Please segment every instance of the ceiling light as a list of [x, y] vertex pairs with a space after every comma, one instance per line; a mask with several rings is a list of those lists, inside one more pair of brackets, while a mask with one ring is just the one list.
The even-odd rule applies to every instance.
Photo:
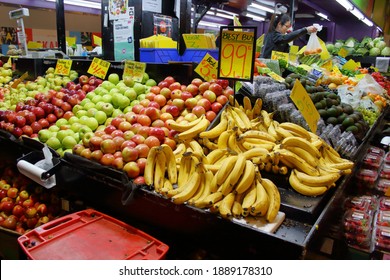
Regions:
[[243, 15], [251, 18], [254, 20], [259, 21], [264, 21], [265, 19], [265, 18], [258, 15], [253, 14], [248, 12], [244, 12]]
[[360, 20], [363, 20], [365, 17], [358, 9], [354, 8], [354, 9], [350, 11], [350, 12]]
[[269, 7], [262, 5], [261, 5], [256, 2], [252, 2], [250, 5], [251, 7], [266, 11], [272, 13], [274, 13], [274, 9], [273, 7]]
[[347, 0], [336, 0], [339, 4], [343, 6], [345, 9], [349, 11], [353, 9], [354, 6]]
[[316, 14], [324, 19], [328, 20], [329, 22], [329, 20], [328, 16], [320, 12], [316, 12]]
[[[101, 3], [97, 2], [94, 2], [82, 0], [64, 0], [64, 4], [72, 5], [76, 6], [92, 8], [97, 9], [101, 9]], [[56, 2], [56, 0], [47, 0], [45, 1], [52, 2]]]
[[371, 27], [372, 25], [373, 27], [373, 22], [366, 18], [365, 17], [362, 21], [367, 25]]
[[217, 23], [204, 21], [201, 21], [197, 24], [200, 25], [210, 27], [220, 28], [221, 25]]
[[238, 16], [238, 14], [236, 13], [225, 10], [220, 9], [216, 8], [211, 8], [210, 10], [220, 13], [229, 14], [233, 16]]
[[218, 11], [215, 15], [219, 17], [226, 18], [232, 20], [233, 19], [233, 15], [229, 15], [222, 13], [218, 13]]
[[250, 6], [248, 6], [247, 9], [247, 11], [251, 12], [255, 14], [258, 14], [262, 16], [266, 16], [267, 12], [265, 11], [260, 10], [252, 7]]
[[206, 14], [211, 15], [215, 16], [214, 15], [216, 14], [212, 11], [207, 11]]

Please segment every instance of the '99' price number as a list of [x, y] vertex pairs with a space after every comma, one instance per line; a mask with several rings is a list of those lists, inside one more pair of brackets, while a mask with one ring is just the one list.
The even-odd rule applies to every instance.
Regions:
[[220, 78], [227, 78], [249, 80], [251, 79], [253, 68], [253, 46], [254, 38], [253, 33], [245, 32], [231, 32], [227, 31], [229, 32], [223, 33], [221, 40], [221, 56], [219, 61], [220, 67], [219, 74]]
[[92, 75], [102, 79], [105, 79], [105, 77], [107, 73], [110, 66], [110, 63], [106, 61], [96, 58], [94, 58], [87, 72]]

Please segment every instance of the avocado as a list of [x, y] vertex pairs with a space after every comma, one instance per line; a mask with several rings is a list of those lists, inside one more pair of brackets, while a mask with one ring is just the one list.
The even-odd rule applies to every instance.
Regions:
[[354, 125], [355, 121], [354, 119], [349, 116], [347, 117], [346, 117], [342, 123], [342, 125], [345, 129], [346, 128], [350, 126]]
[[338, 122], [336, 117], [329, 117], [326, 119], [326, 123], [336, 125]]
[[327, 113], [329, 117], [336, 117], [338, 113], [337, 109], [333, 107], [332, 107], [328, 109], [327, 108]]
[[338, 122], [338, 123], [342, 123], [344, 120], [348, 115], [345, 113], [340, 114], [337, 118]]
[[337, 99], [337, 94], [333, 93], [331, 93], [326, 97], [333, 99]]
[[351, 125], [347, 127], [345, 131], [352, 132], [354, 134], [358, 133], [359, 130], [357, 126], [353, 125]]
[[317, 110], [322, 109], [324, 109], [323, 103], [321, 102], [317, 102], [314, 104]]
[[343, 108], [343, 111], [347, 114], [349, 115], [353, 113], [354, 111], [353, 107], [351, 105], [347, 104], [342, 104]]
[[327, 110], [323, 109], [318, 109], [318, 113], [319, 113], [322, 119], [327, 119], [328, 117]]

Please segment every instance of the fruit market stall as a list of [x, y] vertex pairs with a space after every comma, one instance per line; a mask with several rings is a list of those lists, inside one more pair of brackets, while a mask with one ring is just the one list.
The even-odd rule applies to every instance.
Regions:
[[[217, 80], [208, 82], [192, 75], [192, 64], [178, 65], [147, 65], [146, 72], [136, 81], [130, 77], [119, 78], [125, 65], [113, 62], [105, 78], [98, 78], [88, 74], [86, 61], [76, 62], [72, 78], [54, 74], [55, 61], [43, 59], [36, 79], [23, 81], [12, 87], [16, 80], [5, 86], [0, 117], [4, 140], [16, 149], [41, 150], [45, 143], [60, 160], [56, 189], [60, 190], [63, 210], [73, 212], [91, 207], [134, 225], [169, 245], [168, 258], [305, 258], [326, 227], [328, 219], [342, 197], [356, 167], [354, 163], [380, 127], [388, 109], [384, 103], [369, 125], [364, 121], [366, 114], [342, 103], [341, 97], [324, 85], [314, 85], [307, 76], [295, 75], [281, 83], [260, 75], [253, 83], [254, 91], [251, 97], [233, 98], [234, 91], [227, 81]], [[322, 119], [321, 132], [317, 135], [309, 131], [306, 123], [289, 99], [292, 84], [298, 80], [306, 87]], [[17, 60], [16, 64], [23, 74], [24, 69], [37, 69], [28, 64], [38, 62]], [[343, 76], [333, 82], [348, 81]]]

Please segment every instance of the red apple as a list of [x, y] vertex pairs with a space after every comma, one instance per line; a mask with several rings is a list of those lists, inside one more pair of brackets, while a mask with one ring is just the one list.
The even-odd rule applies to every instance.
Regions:
[[[151, 118], [147, 115], [141, 114], [137, 116], [137, 123], [143, 126], [150, 126], [152, 121], [151, 122]], [[157, 110], [157, 109], [151, 107], [147, 107], [149, 108], [145, 108], [147, 109], [154, 110], [152, 109]], [[138, 131], [137, 132], [138, 134]]]
[[166, 107], [166, 112], [171, 114], [174, 117], [178, 117], [180, 115], [180, 111], [178, 107], [173, 105], [168, 105], [167, 109]]
[[123, 132], [130, 130], [130, 129], [132, 125], [130, 122], [126, 121], [123, 121], [119, 124], [118, 129], [121, 130]]
[[128, 162], [137, 160], [138, 158], [139, 151], [135, 148], [137, 147], [132, 148], [130, 147], [124, 147], [122, 150], [122, 157], [124, 162]]
[[202, 93], [209, 89], [210, 85], [210, 83], [208, 82], [203, 82], [201, 83], [203, 84], [199, 85], [198, 89], [199, 87], [199, 92]]
[[153, 121], [160, 118], [161, 113], [159, 109], [154, 107], [148, 107], [146, 108], [145, 109], [145, 115], [146, 115], [151, 119], [149, 120]]
[[114, 125], [111, 124], [105, 127], [104, 131], [106, 134], [110, 134], [117, 129]]
[[225, 105], [228, 101], [228, 97], [224, 95], [219, 95], [221, 96], [218, 96], [216, 101], [222, 105]]
[[48, 128], [50, 125], [49, 121], [45, 118], [42, 118], [38, 120], [38, 122], [44, 130], [45, 127], [46, 128]]
[[122, 144], [120, 149], [122, 150], [126, 147], [133, 148], [135, 148], [137, 144], [134, 141], [130, 140], [125, 140]]
[[124, 161], [122, 156], [117, 157], [113, 156], [115, 157], [113, 161], [112, 162], [111, 166], [115, 168], [115, 169], [122, 170], [124, 165]]
[[140, 169], [136, 162], [133, 161], [127, 162], [123, 168], [124, 172], [131, 178], [135, 178], [139, 176], [140, 174]]
[[147, 126], [143, 126], [139, 128], [138, 133], [138, 134], [144, 136], [142, 137], [146, 138], [150, 135], [149, 134], [151, 127]]
[[171, 90], [169, 88], [165, 87], [161, 89], [160, 94], [161, 95], [165, 97], [166, 99], [167, 100], [171, 99]]
[[103, 157], [103, 152], [100, 150], [95, 150], [93, 151], [92, 151], [90, 156], [90, 160], [92, 160], [96, 162], [100, 162], [102, 157]]
[[196, 105], [198, 106], [196, 106], [192, 109], [192, 113], [194, 113], [198, 118], [205, 114], [206, 112], [205, 108], [202, 106]]
[[[217, 102], [215, 102], [211, 104], [211, 110], [217, 114], [223, 107], [221, 103]], [[221, 96], [223, 96], [222, 94]]]
[[[138, 145], [144, 143], [145, 137], [141, 136], [143, 135], [135, 134], [131, 139], [132, 141]], [[152, 129], [154, 129], [153, 127]]]
[[112, 166], [112, 164], [115, 159], [115, 157], [111, 154], [107, 153], [109, 154], [104, 154], [101, 159], [100, 162], [102, 164], [108, 166]]
[[160, 92], [161, 88], [158, 86], [152, 86], [149, 91], [152, 93], [155, 93], [153, 94], [158, 95]]
[[209, 90], [210, 90], [215, 93], [216, 96], [218, 96], [222, 94], [223, 93], [223, 89], [222, 86], [217, 83], [213, 83], [209, 86]]
[[164, 98], [166, 97], [160, 94], [159, 94], [157, 95], [156, 95], [153, 101], [157, 103], [160, 107], [160, 108], [164, 106], [166, 104], [167, 100], [168, 99]]
[[149, 134], [150, 136], [154, 136], [161, 142], [163, 142], [164, 141], [165, 133], [163, 129], [164, 128], [158, 127], [152, 127], [150, 130]]
[[116, 151], [116, 147], [117, 147], [115, 142], [111, 139], [106, 139], [102, 141], [100, 147], [103, 154], [108, 154], [108, 153], [112, 154]]
[[144, 144], [145, 144], [150, 148], [151, 148], [155, 146], [159, 146], [161, 144], [159, 139], [155, 136], [151, 136], [153, 135], [149, 136], [145, 139]]
[[[203, 82], [200, 78], [194, 78], [191, 82], [191, 84], [195, 85], [195, 86], [199, 87]], [[188, 85], [187, 88], [188, 90]]]
[[211, 109], [211, 102], [205, 98], [202, 98], [197, 102], [197, 106], [202, 106], [205, 110], [206, 111], [212, 110]]

